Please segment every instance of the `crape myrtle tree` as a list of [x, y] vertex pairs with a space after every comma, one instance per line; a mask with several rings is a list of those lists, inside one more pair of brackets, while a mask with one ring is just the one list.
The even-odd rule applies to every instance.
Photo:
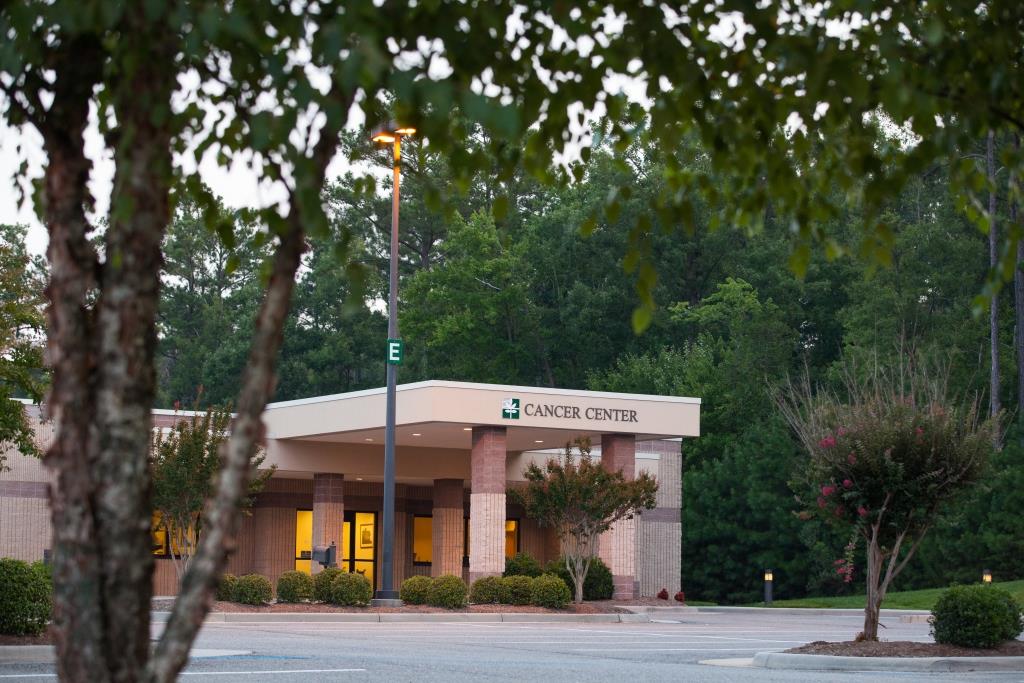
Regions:
[[808, 455], [804, 467], [798, 467], [793, 486], [806, 510], [849, 532], [851, 538], [845, 557], [836, 560], [836, 569], [848, 582], [853, 580], [853, 553], [859, 540], [866, 544], [866, 601], [863, 640], [878, 640], [879, 609], [891, 584], [909, 562], [943, 510], [980, 479], [992, 448], [992, 437], [998, 430], [998, 416], [986, 419], [977, 400], [961, 402], [949, 396], [946, 370], [922, 357], [909, 356], [906, 362], [893, 367], [844, 365], [839, 392], [824, 387], [812, 388], [810, 380], [791, 382], [776, 393], [777, 404]]
[[646, 471], [629, 481], [621, 471], [609, 471], [592, 458], [589, 439], [579, 438], [567, 445], [563, 458], [550, 458], [543, 468], [532, 462], [524, 472], [525, 487], [509, 489], [510, 499], [523, 506], [527, 515], [537, 520], [540, 525], [554, 529], [559, 538], [567, 569], [575, 585], [575, 603], [582, 603], [584, 582], [593, 559], [597, 554], [599, 536], [621, 520], [631, 519], [643, 509], [654, 509], [657, 483]]
[[[189, 417], [181, 416], [171, 428], [154, 428], [150, 466], [153, 486], [153, 507], [158, 517], [157, 526], [165, 535], [167, 547], [180, 582], [190, 565], [204, 531], [202, 511], [215, 490], [215, 479], [221, 468], [221, 448], [228, 437], [232, 416], [229, 405], [212, 407], [204, 411], [195, 410]], [[277, 467], [259, 469], [265, 459], [265, 453], [256, 451], [251, 458], [248, 494], [238, 501], [243, 509], [251, 507], [253, 496], [263, 489]], [[202, 396], [201, 387], [197, 395]]]
[[[664, 226], [692, 227], [693, 196], [719, 208], [709, 224], [758, 229], [767, 211], [790, 220], [799, 243], [791, 263], [801, 271], [814, 240], [824, 241], [831, 256], [851, 248], [884, 261], [890, 236], [879, 210], [912, 173], [953, 155], [987, 130], [1020, 132], [1024, 119], [1020, 72], [1024, 7], [1014, 0], [947, 4], [843, 2], [802, 4], [698, 3], [670, 9], [623, 0], [578, 4], [531, 0], [404, 2], [314, 0], [244, 3], [221, 0], [0, 0], [0, 111], [5, 125], [33, 129], [47, 158], [34, 200], [49, 233], [48, 360], [53, 380], [48, 400], [57, 432], [45, 460], [58, 474], [52, 491], [57, 669], [63, 680], [171, 680], [182, 667], [234, 540], [263, 408], [275, 387], [275, 359], [306, 237], [328, 234], [322, 199], [324, 178], [353, 105], [361, 103], [369, 127], [382, 120], [381, 95], [392, 93], [395, 114], [447, 159], [452, 178], [434, 193], [444, 201], [485, 166], [500, 186], [520, 168], [540, 182], [567, 182], [569, 170], [552, 163], [567, 142], [587, 143], [586, 109], [613, 122], [605, 137], [616, 147], [642, 138], [663, 158], [666, 187], [648, 203]], [[282, 200], [256, 211], [257, 239], [270, 247], [254, 329], [216, 492], [203, 516], [206, 530], [164, 633], [150, 656], [149, 447], [163, 239], [179, 182], [210, 207], [191, 164], [175, 164], [176, 153], [222, 164], [248, 163], [260, 177], [284, 189]], [[637, 212], [624, 265], [635, 276], [640, 300], [632, 325], [647, 328], [654, 307], [649, 212]], [[89, 218], [91, 160], [83, 134], [93, 120], [116, 170], [103, 234]], [[831, 238], [822, 224], [844, 200], [824, 193], [836, 183], [863, 201], [866, 230], [851, 246]], [[606, 91], [607, 78], [624, 73], [646, 82], [651, 107], [633, 106]], [[914, 146], [881, 143], [871, 115], [880, 112], [920, 138]], [[700, 140], [714, 174], [686, 169], [676, 152], [686, 135]], [[587, 231], [618, 217], [625, 192], [613, 192], [581, 225]], [[969, 164], [956, 166], [955, 187], [988, 187], [984, 172]], [[1018, 230], [1001, 231], [1002, 275], [1012, 274]], [[236, 240], [230, 225], [210, 210], [203, 222], [230, 246]], [[1000, 156], [1009, 176], [1019, 177], [1021, 152], [1007, 147]], [[988, 212], [966, 191], [963, 205], [980, 226]], [[487, 155], [463, 142], [476, 130], [486, 132]], [[495, 198], [496, 219], [509, 203]]]

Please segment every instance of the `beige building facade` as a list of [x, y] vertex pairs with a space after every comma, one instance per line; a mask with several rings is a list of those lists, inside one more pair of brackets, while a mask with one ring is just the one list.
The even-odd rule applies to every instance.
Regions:
[[[603, 465], [631, 477], [649, 471], [658, 480], [657, 508], [620, 523], [601, 538], [599, 554], [612, 570], [616, 598], [627, 598], [679, 591], [681, 523], [681, 439], [699, 436], [699, 399], [436, 381], [400, 385], [397, 391], [394, 586], [411, 575], [461, 574], [467, 581], [503, 572], [506, 557], [525, 551], [543, 564], [560, 556], [559, 539], [507, 500], [507, 489], [522, 484], [525, 467], [560, 455], [567, 442], [586, 436]], [[382, 517], [385, 390], [376, 389], [270, 404], [264, 414], [266, 461], [277, 470], [245, 519], [227, 571], [237, 574], [257, 572], [275, 581], [285, 570], [319, 571], [310, 558], [313, 545], [335, 544], [341, 568], [365, 574], [377, 586], [381, 580], [380, 528]], [[9, 471], [0, 474], [0, 556], [38, 560], [50, 546], [49, 487], [54, 478], [38, 460], [9, 452]], [[154, 554], [158, 557], [154, 589], [157, 596], [176, 593], [176, 575], [163, 537], [154, 534]], [[26, 406], [37, 425], [38, 442], [44, 449], [52, 438], [52, 425], [40, 419], [38, 407]], [[183, 416], [169, 411], [154, 411], [155, 425], [167, 427]]]

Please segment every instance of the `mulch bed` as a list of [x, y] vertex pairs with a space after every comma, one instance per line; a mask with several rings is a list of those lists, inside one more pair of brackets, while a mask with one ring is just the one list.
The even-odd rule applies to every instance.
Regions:
[[0, 646], [15, 645], [50, 645], [54, 644], [54, 640], [52, 630], [52, 626], [39, 636], [20, 636], [4, 635], [0, 634]]
[[786, 650], [787, 653], [844, 656], [871, 657], [977, 657], [1000, 656], [1024, 656], [1024, 641], [1017, 640], [1007, 642], [994, 649], [974, 649], [945, 644], [902, 641], [858, 642], [854, 641], [836, 642], [816, 641], [799, 647]]
[[[378, 607], [348, 607], [317, 603], [277, 603], [261, 606], [246, 605], [223, 601], [214, 601], [212, 608], [212, 612], [276, 613], [280, 612], [329, 613], [503, 613], [509, 612], [547, 614], [594, 614], [627, 612], [612, 601], [598, 601], [586, 602], [580, 605], [570, 604], [565, 610], [557, 610], [528, 605], [519, 606], [491, 604], [485, 605], [472, 605], [466, 608], [453, 610], [423, 605], [406, 605], [400, 608]], [[173, 600], [154, 600], [152, 609], [156, 611], [170, 611], [173, 606]], [[634, 604], [632, 601], [624, 604]]]

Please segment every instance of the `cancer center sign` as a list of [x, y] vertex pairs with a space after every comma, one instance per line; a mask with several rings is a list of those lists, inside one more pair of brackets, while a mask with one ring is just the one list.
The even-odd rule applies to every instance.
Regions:
[[609, 408], [598, 406], [580, 406], [550, 403], [528, 403], [522, 404], [519, 398], [505, 398], [502, 402], [502, 419], [519, 419], [521, 413], [528, 417], [549, 417], [558, 419], [603, 421], [627, 423], [638, 423], [637, 410], [629, 409]]

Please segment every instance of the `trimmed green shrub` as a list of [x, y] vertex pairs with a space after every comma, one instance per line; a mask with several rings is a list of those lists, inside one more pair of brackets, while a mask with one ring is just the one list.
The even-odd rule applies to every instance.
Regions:
[[488, 576], [477, 580], [472, 585], [469, 598], [471, 603], [480, 604], [484, 604], [501, 603], [504, 592], [502, 584], [502, 577], [492, 576]]
[[521, 551], [512, 557], [506, 559], [504, 576], [512, 576], [517, 575], [535, 577], [540, 576], [543, 572], [540, 563], [530, 555]]
[[429, 590], [433, 582], [430, 577], [417, 575], [408, 578], [402, 582], [400, 589], [400, 599], [406, 603], [416, 605], [426, 604]]
[[461, 577], [450, 575], [444, 575], [433, 579], [427, 595], [427, 601], [429, 605], [451, 609], [461, 608], [465, 606], [467, 601], [467, 586]]
[[252, 605], [262, 605], [270, 602], [272, 595], [272, 586], [268, 578], [254, 573], [238, 577], [233, 594], [233, 601], [238, 603]]
[[1003, 642], [1015, 639], [1024, 629], [1021, 608], [1006, 591], [997, 587], [985, 585], [953, 586], [942, 594], [932, 610], [932, 634], [936, 642], [974, 648], [992, 648]]
[[20, 560], [6, 558], [0, 560], [0, 634], [20, 636], [25, 635], [40, 635], [46, 628], [52, 614], [52, 580], [49, 568], [40, 562], [30, 564]]
[[516, 575], [501, 578], [501, 583], [503, 590], [501, 601], [504, 604], [519, 605], [526, 605], [531, 603], [534, 578], [527, 576]]
[[326, 568], [313, 576], [313, 600], [319, 602], [331, 602], [331, 588], [334, 578], [343, 572], [338, 568]]
[[333, 579], [331, 583], [330, 600], [332, 604], [348, 606], [367, 606], [372, 598], [372, 587], [369, 579], [358, 573], [340, 572]]
[[217, 586], [215, 597], [216, 600], [225, 601], [232, 601], [234, 598], [234, 593], [238, 578], [235, 574], [225, 573], [220, 579]]
[[312, 577], [304, 572], [298, 571], [287, 571], [280, 576], [277, 583], [277, 601], [285, 603], [298, 603], [312, 599], [314, 586]]
[[572, 596], [566, 583], [558, 576], [551, 574], [544, 574], [533, 579], [531, 594], [531, 604], [538, 606], [556, 609], [564, 609], [569, 602]]
[[[590, 566], [584, 581], [583, 596], [584, 600], [606, 600], [612, 598], [614, 590], [612, 574], [607, 565], [599, 557], [593, 557]], [[572, 579], [565, 565], [565, 557], [561, 557], [548, 563], [545, 569], [545, 573], [555, 574], [561, 578], [574, 594], [575, 583]]]

